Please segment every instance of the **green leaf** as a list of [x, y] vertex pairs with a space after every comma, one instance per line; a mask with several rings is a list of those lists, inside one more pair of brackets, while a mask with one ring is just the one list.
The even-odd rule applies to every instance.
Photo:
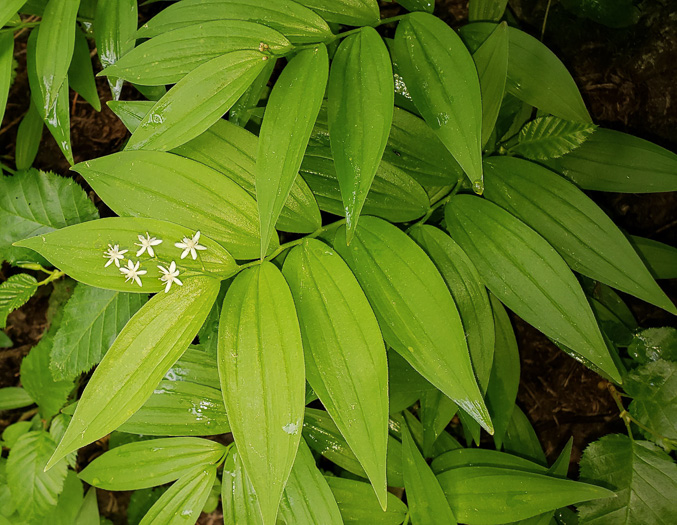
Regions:
[[17, 409], [32, 405], [34, 402], [30, 395], [22, 388], [16, 387], [6, 387], [0, 389], [0, 411]]
[[299, 319], [303, 343], [307, 380], [333, 419], [368, 475], [382, 504], [386, 501], [386, 463], [388, 407], [387, 388], [387, 366], [386, 351], [377, 320], [359, 284], [346, 264], [329, 246], [318, 240], [308, 239], [300, 246], [292, 250], [285, 260], [283, 272], [293, 296]]
[[435, 474], [439, 475], [446, 471], [458, 468], [465, 468], [474, 466], [495, 467], [545, 474], [549, 470], [544, 466], [519, 456], [495, 450], [472, 448], [460, 448], [442, 454], [436, 457], [432, 464], [432, 468]]
[[147, 299], [144, 295], [125, 293], [95, 288], [79, 284], [64, 309], [61, 324], [55, 335], [51, 358], [50, 369], [55, 379], [73, 379], [81, 373], [89, 371], [94, 365], [98, 364], [120, 331]]
[[540, 464], [547, 465], [546, 457], [539, 440], [529, 420], [522, 410], [516, 404], [512, 411], [511, 418], [505, 433], [503, 443], [504, 449], [512, 454], [523, 457]]
[[128, 141], [126, 149], [131, 151], [141, 149], [166, 151], [177, 147], [198, 136], [221, 118], [239, 98], [258, 75], [268, 61], [268, 56], [256, 50], [244, 50], [230, 52], [212, 59], [195, 68], [177, 83], [155, 104]]
[[305, 377], [301, 336], [292, 296], [282, 275], [272, 263], [266, 262], [242, 272], [236, 277], [227, 292], [222, 311], [219, 330], [218, 366], [224, 400], [234, 438], [244, 465], [259, 498], [264, 523], [274, 523], [283, 489], [292, 468], [301, 433], [305, 392]]
[[11, 276], [5, 281], [0, 284], [0, 328], [5, 329], [7, 318], [10, 313], [24, 305], [35, 293], [38, 287], [37, 281], [32, 275], [26, 274], [17, 274]]
[[31, 431], [32, 423], [31, 421], [19, 421], [6, 427], [2, 433], [2, 446], [5, 448], [11, 449], [19, 438], [24, 434]]
[[[571, 75], [556, 55], [537, 39], [514, 27], [509, 27], [509, 52], [508, 75], [506, 88], [508, 92], [530, 105], [563, 119], [584, 122], [592, 122], [576, 85]], [[466, 25], [460, 28], [460, 35], [473, 51], [494, 31], [496, 23], [479, 22]]]
[[256, 196], [259, 208], [261, 237], [261, 258], [265, 255], [272, 232], [298, 172], [313, 126], [321, 105], [328, 77], [328, 57], [326, 47], [321, 45], [314, 48], [302, 50], [290, 60], [275, 84], [270, 96], [260, 132], [256, 168]]
[[360, 525], [398, 525], [403, 522], [407, 513], [407, 507], [401, 500], [391, 493], [387, 494], [387, 508], [385, 512], [380, 506], [378, 500], [369, 484], [357, 481], [335, 477], [325, 477], [337, 503], [344, 523]]
[[68, 72], [68, 78], [70, 87], [80, 95], [97, 111], [101, 111], [101, 105], [95, 81], [89, 46], [86, 36], [80, 29], [76, 27], [73, 57]]
[[94, 525], [100, 522], [100, 516], [98, 506], [96, 489], [92, 486], [86, 493], [83, 502], [74, 521], [74, 525]]
[[75, 471], [69, 470], [66, 477], [63, 490], [58, 500], [57, 505], [48, 511], [49, 522], [54, 525], [72, 525], [76, 524], [76, 518], [83, 502], [83, 486], [81, 481], [79, 480]]
[[[167, 487], [159, 487], [151, 489], [146, 489], [138, 491], [134, 491], [131, 496], [127, 510], [127, 518], [130, 525], [139, 525], [144, 516], [166, 491]], [[102, 521], [101, 525], [105, 525]]]
[[276, 55], [284, 55], [292, 50], [292, 45], [282, 34], [264, 25], [238, 20], [215, 20], [161, 34], [141, 44], [124, 55], [114, 64], [106, 68], [101, 74], [126, 80], [137, 84], [154, 86], [176, 83], [193, 70], [202, 64], [227, 53], [243, 50], [256, 50]]
[[625, 193], [647, 193], [677, 191], [677, 154], [645, 140], [621, 132], [599, 128], [582, 146], [559, 159], [546, 162], [548, 166], [562, 174], [583, 189]]
[[509, 468], [486, 466], [469, 466], [450, 469], [436, 476], [458, 520], [465, 523], [500, 524], [527, 518], [568, 505], [606, 497], [612, 494], [609, 490], [593, 485], [552, 477], [542, 474]]
[[541, 166], [524, 160], [508, 157], [489, 158], [485, 163], [486, 197], [499, 205], [531, 227], [555, 248], [573, 270], [643, 299], [672, 313], [677, 314], [677, 309], [657, 284], [623, 233], [595, 203], [574, 185]]
[[677, 439], [677, 363], [663, 360], [658, 360], [644, 365], [634, 370], [625, 378], [624, 387], [626, 392], [633, 400], [629, 407], [630, 415], [652, 431], [653, 435], [648, 433], [644, 434], [649, 438], [660, 436], [670, 439]]
[[674, 503], [677, 496], [677, 465], [669, 455], [653, 444], [645, 441], [634, 441], [626, 436], [617, 434], [605, 436], [587, 447], [581, 460], [581, 478], [615, 487], [615, 494], [611, 497], [577, 506], [581, 524], [612, 525], [629, 525], [639, 523], [670, 523], [674, 516]]
[[21, 121], [17, 130], [15, 154], [15, 160], [16, 166], [18, 171], [28, 170], [32, 165], [37, 155], [42, 136], [44, 123], [32, 99], [28, 111]]
[[373, 217], [363, 217], [350, 249], [345, 246], [345, 228], [341, 227], [334, 242], [335, 249], [346, 261], [356, 276], [373, 308], [387, 344], [404, 357], [424, 377], [480, 422], [491, 433], [491, 423], [472, 369], [460, 316], [451, 296], [440, 274], [428, 257], [408, 236], [392, 225]]
[[664, 359], [670, 361], [677, 362], [677, 329], [670, 327], [664, 327], [662, 328], [650, 328], [637, 331], [633, 336], [633, 340], [628, 349], [629, 355], [636, 361], [640, 363], [645, 363]]
[[434, 387], [409, 365], [409, 363], [398, 353], [391, 349], [388, 351], [389, 395], [390, 414], [397, 413], [413, 405], [424, 393], [428, 392], [437, 391]]
[[[166, 220], [189, 227], [202, 232], [223, 246], [238, 259], [255, 258], [258, 254], [258, 213], [254, 199], [236, 183], [203, 164], [168, 153], [152, 151], [125, 151], [78, 164], [73, 169], [82, 175], [104, 201], [119, 215], [135, 216]], [[278, 247], [274, 238], [270, 249]]]
[[494, 358], [486, 394], [486, 403], [494, 425], [494, 438], [497, 448], [502, 448], [503, 438], [511, 420], [512, 412], [515, 405], [520, 379], [520, 358], [515, 334], [508, 315], [504, 307], [492, 294], [490, 297], [494, 320], [495, 334]]
[[[473, 54], [473, 59], [477, 67], [482, 97], [482, 147], [487, 144], [496, 125], [505, 91], [508, 66], [508, 53], [509, 45], [507, 24], [505, 22], [498, 25], [485, 41]], [[475, 3], [471, 1], [471, 6]]]
[[269, 60], [252, 84], [247, 89], [244, 93], [232, 107], [229, 112], [228, 118], [230, 122], [244, 128], [248, 123], [257, 109], [260, 101], [263, 95], [269, 92], [268, 84], [279, 60]]
[[469, 21], [499, 21], [503, 16], [507, 6], [508, 0], [469, 0]]
[[537, 118], [527, 123], [520, 131], [517, 144], [510, 148], [510, 152], [532, 160], [545, 160], [561, 157], [581, 146], [593, 133], [597, 128], [594, 124], [583, 122], [570, 121], [551, 116]]
[[[159, 263], [166, 267], [180, 255], [181, 250], [173, 245], [185, 237], [192, 237], [195, 231], [167, 222], [143, 218], [108, 218], [76, 225], [47, 234], [29, 238], [14, 244], [22, 247], [34, 249], [73, 278], [91, 286], [126, 292], [149, 293], [165, 290], [165, 283], [159, 280], [161, 273], [155, 269]], [[237, 266], [231, 255], [218, 244], [205, 236], [200, 236], [199, 243], [208, 249], [201, 251], [197, 261], [189, 257], [179, 260], [180, 279], [198, 276], [211, 275], [217, 278], [228, 278], [237, 271]], [[114, 264], [106, 265], [104, 253], [109, 245], [118, 245], [123, 249], [133, 251], [139, 235], [147, 232], [152, 237], [163, 240], [162, 244], [153, 247], [155, 256], [151, 259], [146, 254], [137, 258], [149, 272], [142, 280], [142, 288], [132, 281], [125, 282], [124, 276]]]
[[213, 20], [244, 20], [268, 26], [282, 33], [294, 44], [314, 43], [330, 39], [333, 35], [326, 22], [311, 10], [291, 0], [267, 0], [264, 6], [258, 0], [185, 0], [162, 10], [159, 14], [141, 27], [137, 35], [138, 38], [148, 38], [164, 32]]
[[637, 22], [641, 14], [638, 6], [636, 6], [632, 0], [563, 0], [562, 5], [568, 10], [580, 17], [589, 19], [612, 28], [619, 28], [631, 26]]
[[351, 26], [368, 26], [377, 24], [380, 19], [380, 12], [377, 0], [298, 0], [298, 3], [309, 8], [318, 14], [327, 22]]
[[328, 124], [332, 152], [344, 207], [347, 227], [347, 243], [351, 240], [366, 198], [385, 149], [392, 121], [394, 98], [392, 66], [388, 50], [377, 31], [370, 27], [364, 27], [356, 34], [345, 38], [339, 46], [333, 60], [328, 85]]
[[[462, 247], [476, 267], [485, 284], [498, 299], [518, 315], [551, 338], [571, 348], [607, 373], [616, 381], [620, 381], [620, 377], [607, 348], [586, 298], [577, 280], [560, 255], [537, 233], [508, 212], [487, 200], [467, 195], [456, 195], [446, 207], [446, 221], [453, 238]], [[549, 283], [546, 289], [542, 283]]]
[[[12, 32], [0, 33], [0, 124], [4, 116], [7, 101], [12, 81], [14, 42], [14, 36]], [[3, 15], [0, 12], [0, 17]]]
[[[414, 179], [398, 168], [385, 161], [381, 161], [365, 200], [362, 210], [363, 214], [378, 216], [393, 222], [407, 222], [421, 217], [428, 210], [430, 203], [424, 189]], [[344, 207], [331, 151], [328, 146], [309, 146], [305, 153], [297, 181], [305, 179], [315, 196], [321, 210], [341, 216], [346, 215]]]
[[435, 0], [396, 0], [398, 4], [402, 6], [410, 12], [421, 11], [432, 13], [434, 9], [435, 4]]
[[482, 110], [480, 87], [476, 68], [471, 56], [460, 38], [446, 23], [428, 13], [413, 13], [399, 23], [395, 39], [395, 48], [398, 65], [414, 102], [424, 118], [463, 169], [478, 193], [482, 192], [481, 134]]
[[10, 21], [23, 6], [26, 2], [26, 0], [6, 0], [0, 8], [0, 28], [2, 28], [6, 23]]
[[210, 310], [219, 290], [219, 282], [209, 277], [196, 277], [184, 280], [184, 284], [170, 293], [156, 295], [137, 312], [121, 332], [94, 373], [82, 395], [70, 424], [50, 462], [50, 466], [60, 458], [77, 449], [102, 437], [122, 424], [145, 403], [165, 374], [183, 353], [196, 334]]
[[[137, 0], [109, 0], [102, 2], [97, 1], [95, 15], [95, 41], [101, 64], [105, 68], [112, 66], [124, 55], [134, 49], [137, 36], [138, 13]], [[122, 88], [123, 81], [109, 77], [108, 80], [113, 100], [119, 100]]]
[[207, 467], [199, 467], [185, 474], [180, 478], [161, 496], [144, 517], [139, 525], [183, 525], [196, 522], [208, 498], [216, 478], [216, 465]]
[[13, 501], [22, 518], [30, 521], [43, 516], [57, 503], [59, 495], [63, 489], [67, 471], [67, 463], [63, 460], [59, 461], [53, 468], [45, 472], [45, 464], [54, 450], [55, 445], [48, 433], [44, 431], [33, 431], [21, 436], [10, 452], [6, 467], [7, 479]]
[[426, 458], [432, 455], [435, 442], [449, 424], [458, 410], [458, 406], [440, 391], [436, 389], [422, 392], [420, 398], [419, 416], [421, 421], [423, 436], [422, 451]]
[[0, 259], [13, 263], [24, 261], [43, 262], [42, 258], [30, 250], [15, 247], [11, 244], [27, 237], [44, 234], [63, 227], [98, 218], [98, 212], [81, 187], [75, 183], [73, 179], [61, 177], [53, 174], [31, 170], [27, 172], [21, 172], [11, 177], [0, 177]]
[[162, 485], [176, 480], [200, 466], [205, 467], [217, 463], [223, 458], [226, 448], [221, 444], [204, 439], [187, 437], [183, 438], [174, 438], [156, 439], [131, 443], [115, 448], [98, 457], [79, 474], [80, 478], [93, 486], [107, 490], [135, 490]]
[[262, 519], [258, 499], [250, 480], [245, 471], [239, 454], [234, 444], [229, 452], [224, 464], [221, 495], [224, 520], [233, 524], [242, 523], [249, 525], [262, 525]]
[[414, 523], [422, 525], [434, 525], [440, 523], [456, 525], [456, 519], [436, 478], [415, 444], [408, 429], [403, 427], [403, 470], [405, 487], [410, 515]]
[[677, 278], [677, 248], [651, 239], [637, 236], [628, 236], [629, 240], [644, 262], [649, 270], [656, 279], [672, 279]]
[[302, 440], [299, 445], [298, 453], [283, 495], [280, 507], [280, 518], [289, 525], [304, 523], [311, 524], [342, 525], [343, 521], [337, 504], [326, 480], [316, 465], [315, 460], [306, 443]]

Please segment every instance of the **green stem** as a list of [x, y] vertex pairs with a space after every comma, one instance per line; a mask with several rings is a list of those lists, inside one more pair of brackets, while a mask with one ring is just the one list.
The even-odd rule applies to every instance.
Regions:
[[[53, 272], [49, 272], [50, 274], [47, 278], [42, 281], [38, 282], [38, 286], [42, 286], [48, 284], [53, 281], [58, 279], [65, 275], [65, 272], [63, 272], [59, 270], [54, 270]], [[47, 270], [42, 270], [45, 271]]]
[[436, 210], [445, 205], [450, 201], [452, 197], [456, 195], [460, 189], [462, 184], [462, 180], [460, 178], [453, 187], [449, 193], [443, 196], [437, 201], [431, 205], [431, 206], [424, 216], [407, 229], [407, 232], [413, 228], [420, 225], [425, 224]]
[[10, 32], [14, 32], [26, 28], [31, 28], [40, 25], [41, 21], [37, 21], [33, 22], [25, 22], [11, 26], [11, 25], [6, 26], [6, 28], [0, 30], [0, 34]]

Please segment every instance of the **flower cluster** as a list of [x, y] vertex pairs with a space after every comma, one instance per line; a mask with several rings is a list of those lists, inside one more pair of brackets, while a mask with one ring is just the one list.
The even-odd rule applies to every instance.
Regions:
[[[125, 259], [125, 255], [129, 250], [121, 250], [119, 244], [112, 245], [108, 243], [108, 248], [104, 253], [103, 257], [108, 259], [104, 267], [114, 264], [125, 277], [125, 282], [135, 282], [138, 286], [142, 286], [141, 276], [146, 275], [148, 270], [141, 269], [141, 262], [128, 259], [125, 267], [120, 264]], [[183, 250], [179, 259], [184, 259], [189, 255], [196, 261], [198, 252], [208, 248], [199, 244], [200, 232], [198, 231], [191, 237], [184, 237], [181, 242], [176, 242], [174, 246]], [[159, 280], [166, 284], [164, 293], [168, 293], [173, 283], [182, 286], [182, 282], [178, 277], [180, 273], [174, 260], [168, 266], [156, 265], [160, 273]], [[153, 247], [161, 244], [164, 240], [151, 237], [147, 231], [144, 235], [138, 235], [139, 242], [134, 244], [139, 247], [135, 257], [139, 257], [146, 252], [150, 258], [155, 258], [155, 252]]]

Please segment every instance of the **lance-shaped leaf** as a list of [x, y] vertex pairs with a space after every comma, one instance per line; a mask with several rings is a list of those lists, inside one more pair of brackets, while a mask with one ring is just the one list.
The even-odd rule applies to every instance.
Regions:
[[354, 480], [336, 477], [325, 477], [338, 505], [344, 523], [368, 523], [374, 525], [398, 525], [403, 522], [407, 513], [407, 506], [397, 497], [391, 493], [387, 493], [387, 511], [382, 509], [369, 484]]
[[74, 46], [76, 18], [80, 0], [49, 0], [45, 8], [40, 26], [40, 31], [37, 37], [35, 52], [35, 66], [39, 85], [43, 100], [42, 110], [46, 115], [51, 112], [61, 91], [62, 86], [66, 80], [69, 67], [72, 58]]
[[165, 374], [187, 348], [207, 316], [219, 291], [219, 281], [208, 277], [197, 277], [183, 280], [183, 285], [166, 294], [158, 294], [139, 310], [121, 332], [94, 373], [82, 395], [66, 432], [49, 463], [50, 467], [57, 461], [73, 451], [102, 437], [122, 424], [144, 404]]
[[144, 42], [126, 54], [112, 65], [106, 68], [101, 74], [119, 78], [138, 84], [155, 86], [176, 83], [187, 74], [203, 63], [229, 52], [241, 50], [254, 50], [265, 51], [274, 55], [282, 55], [291, 51], [292, 45], [282, 34], [264, 25], [238, 20], [215, 20], [165, 33]]
[[[73, 169], [81, 174], [107, 204], [118, 214], [167, 220], [198, 230], [222, 245], [238, 259], [255, 258], [258, 254], [258, 213], [254, 199], [235, 182], [201, 163], [162, 152], [140, 151], [125, 151], [76, 165]], [[270, 249], [277, 248], [277, 238], [273, 237]]]
[[561, 173], [583, 189], [627, 193], [645, 193], [677, 191], [677, 154], [650, 142], [618, 131], [599, 128], [580, 147], [558, 159], [546, 162], [549, 167]]
[[346, 264], [329, 246], [318, 240], [308, 239], [300, 246], [292, 250], [285, 260], [283, 272], [291, 290], [299, 317], [303, 341], [307, 380], [329, 413], [367, 473], [382, 504], [386, 501], [386, 461], [388, 406], [387, 389], [387, 366], [386, 351], [377, 320], [359, 284]]
[[301, 434], [305, 399], [305, 380], [302, 341], [292, 295], [282, 275], [272, 263], [265, 262], [239, 274], [229, 288], [223, 305], [219, 330], [218, 363], [222, 392], [234, 438], [244, 465], [259, 499], [264, 524], [274, 523], [283, 490], [293, 464]]
[[15, 387], [8, 387], [0, 389], [0, 410], [12, 410], [16, 408], [22, 408], [33, 404], [34, 402], [28, 393], [23, 388]]
[[68, 73], [69, 84], [71, 88], [84, 98], [96, 111], [101, 111], [101, 103], [98, 94], [94, 75], [89, 46], [85, 34], [78, 28], [76, 28], [75, 35], [74, 51], [71, 64]]
[[677, 248], [655, 240], [637, 236], [629, 236], [629, 240], [644, 262], [652, 274], [657, 279], [670, 279], [677, 278]]
[[[423, 439], [422, 442], [422, 451], [426, 458], [433, 455], [433, 448], [437, 439], [443, 432], [458, 411], [458, 406], [450, 399], [437, 389], [422, 392], [420, 396], [420, 405], [418, 414], [421, 421]], [[479, 434], [479, 425], [476, 430]], [[464, 425], [467, 421], [463, 421]]]
[[511, 418], [504, 436], [503, 447], [508, 452], [522, 457], [527, 458], [544, 466], [547, 465], [547, 460], [539, 439], [531, 423], [526, 415], [516, 404], [512, 411]]
[[5, 111], [11, 83], [13, 64], [14, 42], [14, 36], [12, 32], [0, 33], [0, 123], [2, 121]]
[[371, 26], [360, 29], [358, 34], [349, 36], [342, 41], [334, 57], [329, 78], [327, 110], [331, 147], [344, 207], [347, 227], [347, 242], [351, 240], [371, 184], [384, 152], [392, 121], [394, 98], [394, 89], [391, 60], [387, 49], [379, 34]]
[[253, 116], [264, 93], [267, 95], [268, 84], [277, 64], [277, 59], [269, 60], [267, 64], [257, 77], [233, 106], [229, 112], [228, 121], [244, 128]]
[[538, 473], [547, 473], [548, 469], [544, 466], [519, 456], [495, 450], [474, 448], [460, 448], [442, 454], [435, 458], [432, 464], [433, 471], [438, 475], [449, 470], [458, 468], [474, 466], [499, 467]]
[[501, 19], [505, 11], [508, 1], [509, 0], [469, 0], [469, 21], [497, 21]]
[[328, 77], [328, 58], [326, 46], [321, 45], [314, 48], [302, 50], [290, 60], [275, 84], [270, 96], [260, 132], [256, 168], [256, 195], [259, 208], [261, 236], [261, 258], [265, 255], [271, 234], [299, 170], [308, 141], [321, 105]]
[[[15, 245], [35, 250], [57, 267], [73, 278], [91, 286], [125, 292], [152, 293], [164, 290], [166, 283], [161, 281], [157, 265], [168, 268], [171, 262], [178, 260], [179, 279], [200, 275], [212, 275], [222, 280], [236, 273], [237, 265], [231, 255], [218, 244], [205, 236], [200, 236], [199, 243], [207, 249], [199, 252], [198, 260], [193, 260], [190, 256], [179, 260], [180, 250], [173, 245], [186, 237], [191, 238], [195, 231], [172, 223], [144, 218], [107, 218], [80, 224], [20, 241]], [[132, 281], [125, 282], [124, 276], [115, 264], [106, 264], [106, 259], [111, 260], [106, 252], [116, 245], [122, 250], [129, 250], [126, 264], [140, 262], [140, 269], [151, 272], [141, 276], [142, 287]], [[134, 257], [132, 252], [138, 248], [134, 244], [143, 232], [164, 242], [153, 247], [155, 256], [148, 260], [146, 256]]]
[[374, 25], [378, 23], [380, 19], [380, 15], [379, 6], [377, 0], [298, 0], [298, 3], [307, 7], [314, 11], [329, 23], [333, 23], [351, 26], [363, 26]]
[[153, 107], [143, 120], [128, 142], [126, 150], [146, 149], [166, 151], [181, 145], [198, 136], [221, 118], [240, 97], [265, 66], [268, 56], [256, 50], [231, 51], [197, 67], [171, 88]]
[[116, 447], [98, 457], [85, 468], [79, 475], [81, 479], [98, 488], [115, 491], [120, 490], [135, 490], [162, 485], [176, 480], [197, 467], [215, 464], [221, 460], [226, 449], [222, 444], [204, 439], [184, 437], [147, 440], [130, 443]]
[[44, 122], [37, 109], [32, 99], [28, 111], [21, 121], [17, 131], [15, 153], [15, 162], [18, 171], [27, 170], [32, 166], [38, 151], [44, 126]]
[[378, 218], [364, 217], [355, 234], [354, 245], [349, 248], [345, 245], [345, 227], [340, 228], [334, 241], [335, 249], [345, 259], [364, 290], [377, 317], [386, 342], [406, 359], [424, 377], [465, 410], [491, 433], [491, 423], [473, 372], [461, 320], [450, 293], [438, 271], [423, 250], [401, 230]]
[[137, 36], [141, 38], [151, 37], [164, 32], [213, 20], [244, 20], [268, 26], [282, 33], [294, 44], [313, 43], [330, 39], [333, 35], [325, 20], [311, 10], [292, 0], [267, 0], [264, 5], [258, 0], [186, 0], [165, 8], [155, 17], [141, 27]]
[[[133, 49], [135, 45], [138, 20], [138, 4], [136, 0], [108, 0], [104, 2], [96, 2], [95, 21], [95, 40], [100, 60], [103, 67], [108, 68], [117, 62], [120, 58]], [[122, 89], [122, 80], [110, 77], [108, 79], [114, 101], [118, 100]]]
[[262, 519], [257, 496], [249, 478], [244, 469], [237, 447], [233, 445], [229, 452], [224, 464], [221, 494], [224, 520], [233, 523], [245, 523], [249, 525], [261, 525]]
[[533, 160], [546, 160], [560, 157], [574, 150], [584, 143], [595, 130], [596, 126], [590, 123], [570, 121], [551, 116], [538, 118], [526, 124], [520, 131], [517, 144], [509, 149], [511, 153]]
[[0, 28], [2, 28], [5, 24], [11, 20], [22, 7], [26, 2], [26, 0], [6, 0], [0, 7]]
[[427, 13], [414, 13], [398, 24], [395, 40], [395, 52], [399, 68], [418, 110], [463, 169], [478, 193], [482, 192], [481, 133], [482, 117], [482, 102], [477, 70], [469, 52], [456, 32], [441, 20]]
[[633, 295], [676, 314], [677, 309], [660, 288], [625, 236], [605, 213], [588, 197], [572, 183], [537, 164], [511, 157], [494, 157], [485, 161], [486, 183], [486, 197], [504, 208], [543, 236], [560, 254], [573, 270]]
[[553, 339], [567, 346], [596, 365], [619, 382], [620, 377], [600, 332], [593, 314], [578, 281], [559, 254], [538, 234], [510, 213], [487, 200], [467, 195], [456, 195], [447, 205], [445, 214], [447, 226], [453, 237], [473, 262], [485, 284], [503, 303], [526, 321]]

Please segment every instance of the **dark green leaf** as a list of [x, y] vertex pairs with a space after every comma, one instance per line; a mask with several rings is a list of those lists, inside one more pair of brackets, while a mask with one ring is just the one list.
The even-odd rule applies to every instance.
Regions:
[[401, 355], [390, 348], [388, 352], [389, 394], [389, 406], [391, 414], [397, 413], [413, 405], [424, 393], [436, 391], [436, 389], [417, 372], [411, 366]]
[[543, 465], [547, 465], [546, 457], [539, 440], [529, 420], [522, 410], [516, 404], [513, 409], [510, 421], [506, 430], [503, 442], [503, 448], [508, 452], [528, 459]]
[[22, 388], [16, 387], [6, 387], [0, 389], [0, 410], [12, 410], [18, 408], [22, 408], [33, 404], [34, 402], [30, 395]]
[[96, 86], [88, 42], [83, 32], [78, 27], [76, 30], [73, 58], [68, 72], [68, 76], [70, 87], [80, 95], [97, 111], [101, 111], [101, 104]]
[[629, 240], [644, 262], [652, 274], [657, 279], [672, 279], [677, 278], [677, 248], [651, 239], [635, 236], [629, 236]]
[[63, 490], [58, 500], [57, 505], [48, 511], [49, 523], [53, 525], [77, 525], [76, 518], [83, 502], [83, 486], [81, 481], [79, 480], [75, 471], [69, 470], [66, 477]]
[[358, 525], [398, 525], [403, 522], [407, 513], [407, 507], [402, 501], [391, 493], [387, 493], [387, 511], [382, 510], [376, 497], [369, 484], [353, 480], [334, 477], [325, 477], [338, 505], [344, 523]]
[[24, 305], [35, 293], [38, 287], [38, 282], [32, 275], [26, 274], [17, 274], [11, 276], [5, 281], [0, 284], [0, 328], [5, 329], [7, 318], [10, 313]]
[[28, 112], [22, 119], [17, 131], [15, 155], [15, 161], [17, 170], [27, 170], [32, 166], [38, 151], [42, 136], [44, 125], [43, 119], [36, 108], [35, 103], [31, 100]]
[[[0, 124], [3, 119], [12, 79], [14, 44], [14, 36], [11, 31], [6, 33], [0, 33]], [[0, 12], [0, 17], [3, 15]]]
[[311, 9], [323, 18], [326, 22], [354, 26], [364, 26], [373, 25], [379, 22], [380, 18], [379, 6], [377, 0], [298, 0], [298, 3]]
[[431, 13], [433, 12], [435, 4], [435, 0], [396, 0], [398, 4], [402, 5], [406, 9], [411, 12], [420, 11]]
[[677, 362], [677, 329], [670, 327], [665, 327], [661, 328], [650, 328], [641, 330], [634, 334], [633, 340], [628, 349], [630, 356], [640, 363], [645, 363], [662, 359], [670, 361]]
[[422, 451], [426, 458], [432, 455], [435, 442], [449, 424], [458, 410], [458, 406], [450, 399], [437, 389], [421, 392], [420, 399], [419, 416], [421, 421], [423, 436]]
[[[146, 489], [138, 491], [134, 491], [131, 496], [127, 510], [127, 518], [130, 525], [139, 525], [143, 517], [164, 493], [166, 491], [166, 487], [158, 487], [151, 489]], [[107, 525], [102, 522], [101, 525]]]
[[503, 17], [508, 1], [509, 0], [470, 0], [469, 5], [469, 21], [498, 21]]
[[649, 438], [656, 436], [677, 440], [677, 363], [663, 360], [658, 360], [644, 365], [634, 370], [625, 378], [624, 387], [626, 392], [633, 400], [629, 407], [630, 415], [652, 431], [653, 435], [649, 433], [644, 434]]
[[619, 28], [631, 26], [637, 22], [642, 13], [632, 0], [563, 0], [562, 5], [568, 10], [580, 17], [589, 19], [612, 28]]
[[548, 469], [544, 466], [519, 456], [495, 450], [482, 449], [478, 448], [460, 448], [442, 454], [436, 457], [432, 464], [433, 471], [438, 475], [449, 470], [464, 467], [480, 466], [491, 467], [498, 467], [537, 473], [546, 473]]
[[581, 146], [597, 128], [594, 124], [583, 122], [570, 121], [551, 116], [538, 118], [526, 124], [520, 131], [517, 144], [510, 148], [510, 152], [532, 160], [545, 160], [561, 157]]

